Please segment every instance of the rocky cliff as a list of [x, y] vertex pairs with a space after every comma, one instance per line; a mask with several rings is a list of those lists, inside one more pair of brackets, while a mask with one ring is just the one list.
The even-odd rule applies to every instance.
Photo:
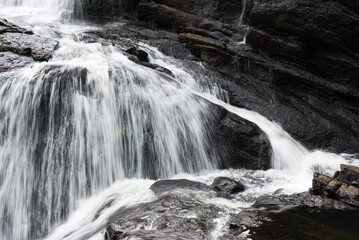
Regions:
[[357, 1], [339, 1], [279, 0], [217, 1], [209, 0], [203, 1], [195, 0], [181, 1], [173, 0], [165, 1], [157, 0], [151, 1], [141, 0], [138, 9], [138, 18], [146, 23], [149, 28], [155, 29], [162, 28], [178, 34], [178, 41], [183, 42], [193, 55], [205, 62], [221, 74], [222, 78], [218, 80], [224, 88], [228, 90], [231, 104], [254, 110], [279, 123], [296, 138], [310, 148], [320, 148], [336, 152], [359, 153], [359, 83], [358, 79], [359, 71], [358, 51], [359, 33], [359, 9]]

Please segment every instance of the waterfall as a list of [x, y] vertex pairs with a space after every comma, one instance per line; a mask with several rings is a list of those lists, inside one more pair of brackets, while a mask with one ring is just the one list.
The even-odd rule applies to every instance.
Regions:
[[1, 239], [35, 239], [48, 232], [49, 227], [67, 217], [70, 210], [75, 208], [76, 200], [90, 196], [123, 178], [167, 178], [176, 174], [186, 172], [193, 173], [205, 169], [216, 169], [217, 158], [209, 137], [210, 127], [207, 123], [209, 117], [207, 104], [190, 93], [178, 88], [178, 84], [157, 71], [137, 65], [112, 47], [104, 47], [99, 44], [87, 44], [77, 43], [62, 41], [61, 46], [50, 63], [38, 63], [31, 67], [0, 75], [0, 203]]
[[[23, 21], [36, 21], [36, 32], [53, 37], [58, 37], [59, 47], [50, 62], [40, 63], [0, 74], [0, 239], [38, 239], [49, 235], [49, 239], [88, 239], [101, 231], [118, 209], [154, 200], [156, 196], [148, 189], [155, 178], [168, 179], [183, 174], [199, 178], [196, 174], [202, 171], [211, 174], [223, 174], [217, 169], [219, 156], [212, 139], [210, 103], [220, 106], [231, 112], [256, 124], [266, 133], [273, 149], [272, 165], [275, 170], [259, 173], [270, 179], [274, 176], [277, 181], [263, 193], [270, 193], [276, 188], [287, 185], [297, 191], [308, 189], [308, 181], [297, 181], [303, 178], [310, 181], [314, 166], [319, 165], [332, 173], [341, 163], [347, 161], [344, 157], [319, 151], [311, 152], [292, 138], [281, 127], [255, 112], [235, 107], [223, 101], [226, 97], [218, 87], [186, 69], [179, 60], [164, 56], [156, 49], [140, 43], [138, 45], [150, 54], [150, 61], [170, 70], [173, 76], [137, 64], [118, 48], [97, 43], [85, 44], [74, 39], [78, 29], [83, 30], [84, 26], [61, 25], [56, 17], [54, 24], [43, 22], [42, 26], [36, 13], [31, 11], [32, 18], [25, 14]], [[0, 5], [12, 9], [11, 14], [20, 15], [17, 7], [43, 9], [48, 12], [73, 9], [74, 0], [0, 0]], [[62, 34], [52, 34], [56, 30]]]
[[77, 1], [75, 0], [0, 0], [0, 5], [11, 7], [15, 7], [34, 8], [55, 9], [61, 9], [72, 10], [74, 5], [74, 1]]

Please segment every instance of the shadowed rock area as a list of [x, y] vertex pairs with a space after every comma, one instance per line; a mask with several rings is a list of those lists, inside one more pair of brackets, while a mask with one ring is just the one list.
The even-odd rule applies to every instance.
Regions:
[[[177, 1], [141, 0], [136, 9], [139, 22], [129, 24], [121, 28], [122, 34], [113, 26], [104, 31], [112, 36], [132, 36], [149, 42], [165, 53], [178, 58], [193, 59], [193, 57], [205, 62], [221, 76], [217, 82], [229, 92], [229, 99], [231, 104], [256, 111], [277, 122], [293, 136], [310, 149], [325, 149], [332, 152], [341, 152], [354, 153], [359, 152], [359, 131], [357, 127], [359, 119], [359, 87], [357, 79], [359, 72], [359, 59], [357, 43], [359, 39], [359, 7], [355, 1], [336, 1], [284, 0], [280, 1], [270, 0], [225, 1], [201, 0]], [[245, 35], [247, 44], [242, 44]]]

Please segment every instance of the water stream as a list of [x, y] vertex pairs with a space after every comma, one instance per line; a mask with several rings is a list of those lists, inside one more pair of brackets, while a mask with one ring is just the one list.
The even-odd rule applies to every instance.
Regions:
[[[305, 191], [311, 186], [311, 174], [317, 169], [332, 175], [339, 168], [339, 164], [357, 161], [349, 156], [327, 153], [319, 150], [311, 152], [288, 135], [280, 126], [257, 113], [232, 106], [226, 102], [225, 93], [215, 84], [205, 79], [198, 73], [193, 72], [178, 60], [164, 55], [156, 49], [142, 43], [136, 43], [149, 54], [151, 62], [170, 70], [174, 77], [134, 63], [118, 48], [97, 43], [86, 44], [78, 41], [74, 36], [95, 26], [71, 23], [64, 18], [73, 5], [73, 1], [47, 0], [0, 0], [0, 16], [31, 29], [36, 33], [58, 39], [60, 45], [49, 62], [34, 64], [28, 67], [0, 74], [0, 239], [103, 239], [103, 231], [109, 219], [118, 209], [156, 200], [155, 196], [149, 188], [154, 181], [149, 179], [169, 179], [184, 178], [210, 183], [217, 176], [226, 176], [241, 180], [249, 188], [242, 196], [233, 200], [228, 200], [205, 195], [201, 196], [203, 201], [223, 209], [223, 215], [213, 233], [213, 238], [218, 237], [226, 219], [226, 213], [237, 211], [241, 208], [250, 206], [255, 198], [264, 194], [269, 194], [280, 188], [289, 193]], [[258, 125], [268, 135], [273, 151], [272, 170], [266, 171], [232, 170], [218, 170], [219, 153], [212, 147], [210, 123], [211, 119], [208, 102], [221, 106], [229, 111]], [[94, 216], [108, 202], [113, 203], [94, 220]], [[201, 63], [192, 63], [203, 69]]]

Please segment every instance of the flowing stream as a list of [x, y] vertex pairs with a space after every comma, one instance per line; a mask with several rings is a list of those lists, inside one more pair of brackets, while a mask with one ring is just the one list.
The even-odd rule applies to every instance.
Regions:
[[[183, 178], [210, 183], [218, 176], [226, 176], [241, 180], [249, 189], [239, 198], [228, 200], [205, 195], [201, 197], [203, 201], [223, 209], [223, 215], [212, 234], [214, 239], [219, 236], [228, 214], [250, 206], [256, 197], [272, 193], [281, 187], [287, 193], [306, 191], [311, 186], [311, 175], [315, 169], [331, 174], [338, 170], [340, 163], [351, 163], [357, 160], [345, 155], [339, 155], [318, 151], [309, 151], [293, 139], [277, 124], [254, 112], [232, 106], [226, 102], [225, 93], [215, 84], [205, 79], [198, 73], [186, 68], [181, 61], [164, 55], [156, 49], [142, 43], [136, 43], [149, 54], [150, 61], [173, 72], [173, 77], [135, 63], [118, 48], [97, 43], [86, 44], [78, 41], [76, 36], [82, 32], [96, 27], [79, 23], [75, 24], [66, 20], [67, 13], [73, 8], [74, 0], [0, 0], [0, 16], [21, 26], [30, 28], [37, 34], [54, 38], [61, 43], [49, 62], [35, 63], [31, 66], [0, 74], [0, 239], [103, 239], [103, 232], [108, 221], [118, 209], [153, 201], [156, 197], [149, 188], [155, 179], [172, 179]], [[256, 124], [267, 134], [273, 150], [272, 169], [267, 171], [231, 170], [217, 170], [220, 154], [212, 147], [209, 102], [221, 106], [231, 112]], [[113, 203], [94, 220], [94, 216], [109, 200]], [[205, 68], [199, 63], [194, 63], [199, 68]]]

